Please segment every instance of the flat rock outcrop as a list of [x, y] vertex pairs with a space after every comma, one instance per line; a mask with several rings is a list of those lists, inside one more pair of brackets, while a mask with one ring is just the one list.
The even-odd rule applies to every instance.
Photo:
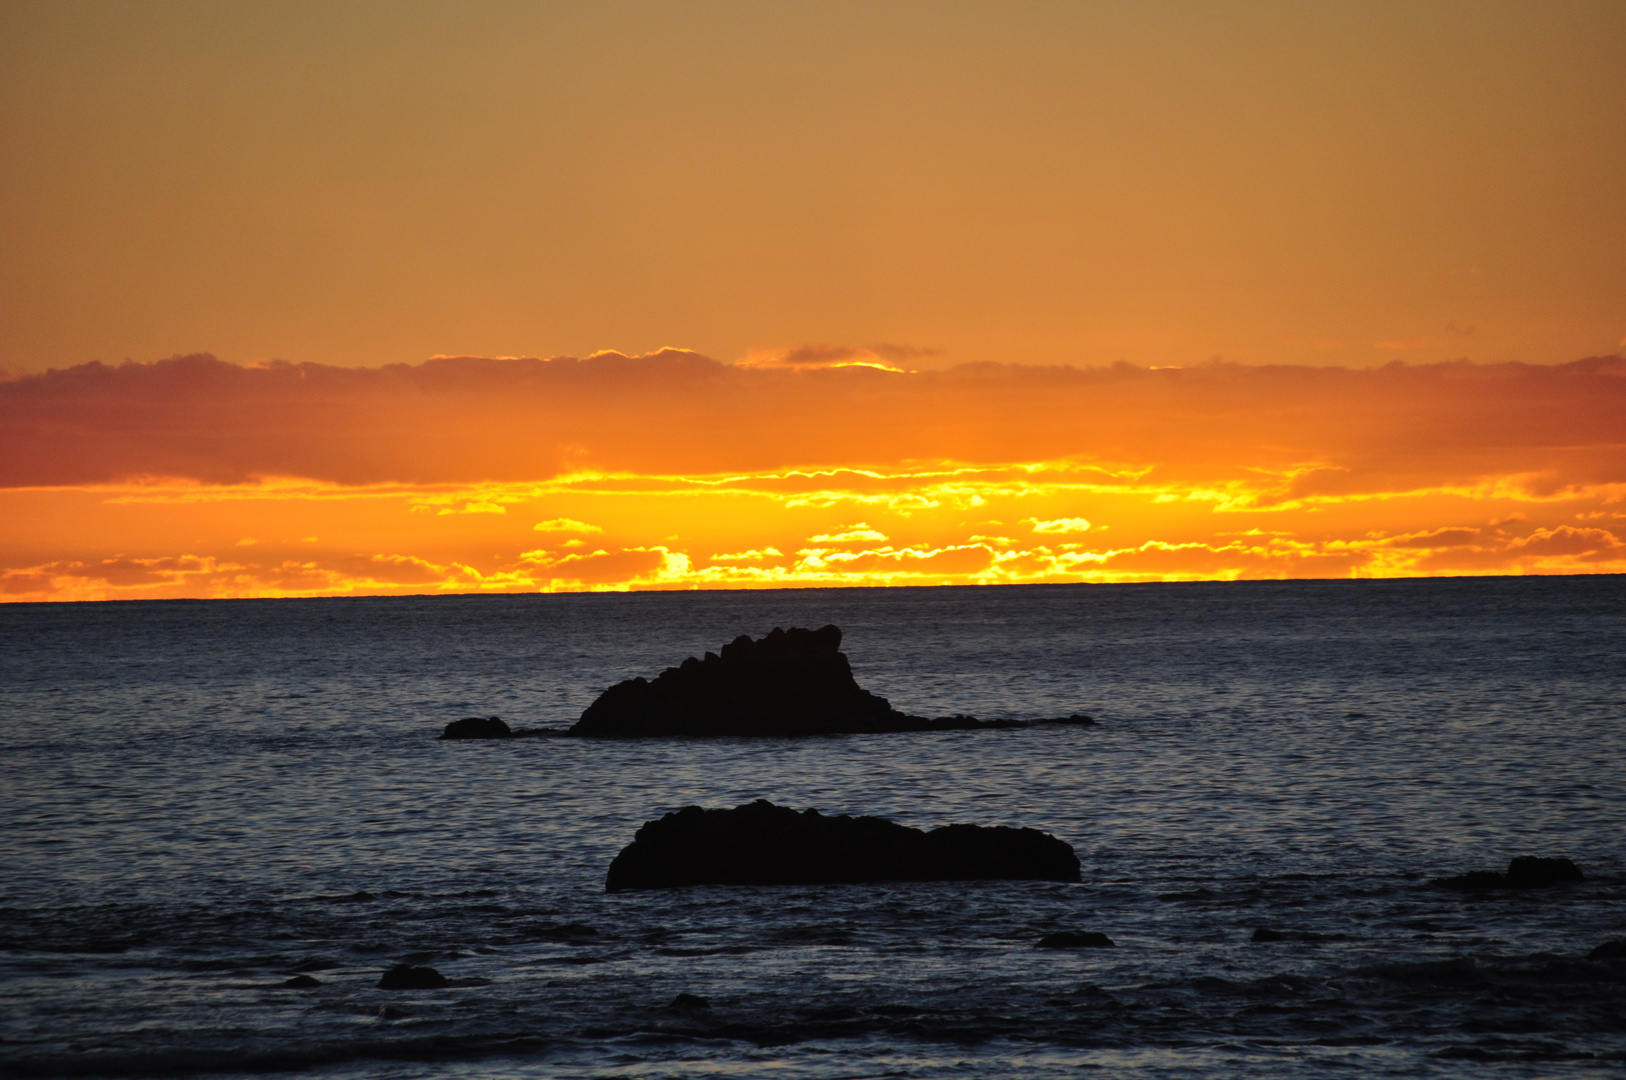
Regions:
[[1584, 874], [1569, 858], [1553, 857], [1521, 856], [1511, 860], [1505, 873], [1490, 871], [1474, 871], [1459, 875], [1434, 879], [1433, 884], [1441, 888], [1457, 891], [1477, 891], [1495, 889], [1520, 889], [1543, 888], [1584, 881]]
[[800, 812], [760, 800], [732, 809], [705, 810], [694, 805], [645, 824], [611, 864], [606, 879], [606, 892], [704, 885], [805, 885], [916, 881], [1030, 880], [1080, 882], [1080, 864], [1069, 844], [1035, 829], [954, 824], [925, 832], [876, 817], [826, 816], [813, 809]]
[[760, 640], [744, 635], [699, 659], [692, 657], [651, 680], [639, 677], [613, 685], [596, 699], [567, 733], [574, 736], [613, 738], [691, 736], [793, 736], [1024, 727], [1036, 724], [1093, 724], [1092, 718], [1080, 714], [1036, 721], [984, 720], [962, 715], [932, 719], [907, 715], [892, 708], [887, 699], [864, 690], [856, 683], [846, 656], [839, 651], [842, 634], [837, 626], [827, 625], [817, 630], [776, 628]]

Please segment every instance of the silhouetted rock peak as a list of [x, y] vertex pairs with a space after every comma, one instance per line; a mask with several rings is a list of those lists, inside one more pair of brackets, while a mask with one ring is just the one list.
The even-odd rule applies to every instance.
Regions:
[[753, 735], [787, 736], [897, 730], [910, 719], [893, 710], [885, 699], [863, 690], [855, 681], [846, 656], [839, 651], [842, 633], [835, 625], [827, 625], [817, 630], [776, 628], [759, 640], [742, 635], [701, 659], [691, 657], [652, 680], [639, 677], [612, 686], [586, 709], [570, 734], [603, 737]]
[[1081, 713], [1042, 719], [981, 719], [963, 714], [930, 718], [908, 715], [892, 708], [886, 699], [860, 688], [840, 647], [843, 632], [832, 624], [813, 630], [776, 628], [759, 640], [744, 634], [701, 658], [691, 657], [650, 680], [639, 676], [606, 689], [569, 729], [541, 728], [512, 730], [497, 717], [469, 717], [446, 725], [441, 740], [550, 738], [562, 736], [612, 738], [715, 736], [783, 737], [1022, 728], [1049, 726], [1093, 726], [1094, 719]]
[[703, 885], [792, 885], [864, 883], [896, 881], [1031, 880], [1080, 882], [1080, 865], [1070, 845], [1036, 829], [955, 824], [925, 832], [876, 817], [826, 816], [813, 809], [800, 812], [760, 800], [731, 809], [703, 809], [694, 805], [645, 824], [611, 864], [606, 879], [606, 891]]
[[1473, 891], [1493, 889], [1520, 889], [1541, 888], [1584, 881], [1584, 874], [1574, 862], [1564, 857], [1521, 856], [1511, 860], [1505, 874], [1492, 871], [1473, 871], [1459, 875], [1434, 879], [1434, 884], [1440, 887], [1457, 891]]

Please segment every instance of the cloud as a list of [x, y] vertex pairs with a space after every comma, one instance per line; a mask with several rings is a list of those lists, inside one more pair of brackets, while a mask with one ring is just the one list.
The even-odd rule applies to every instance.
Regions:
[[533, 527], [533, 531], [544, 532], [556, 532], [590, 534], [602, 533], [604, 531], [601, 527], [568, 518], [556, 518], [540, 522]]
[[883, 342], [871, 345], [869, 351], [891, 362], [900, 364], [910, 360], [942, 357], [945, 353], [941, 349]]
[[713, 562], [729, 562], [760, 561], [770, 558], [782, 558], [782, 552], [770, 546], [760, 549], [754, 549], [737, 553], [715, 554], [710, 557]]
[[879, 541], [884, 541], [889, 538], [882, 532], [872, 529], [866, 524], [862, 522], [835, 533], [816, 535], [808, 540], [812, 543], [845, 543]]
[[[735, 364], [736, 367], [752, 369], [811, 370], [862, 367], [890, 371], [901, 371], [891, 362], [895, 357], [882, 354], [874, 349], [835, 345], [805, 344], [793, 349], [753, 350]], [[895, 354], [907, 350], [907, 347], [880, 346]]]
[[[807, 363], [756, 367], [728, 365], [682, 350], [555, 359], [455, 357], [367, 370], [280, 362], [242, 368], [203, 355], [114, 366], [91, 364], [0, 381], [0, 487], [114, 484], [168, 477], [208, 485], [274, 484], [285, 478], [351, 486], [546, 482], [562, 476], [781, 476], [781, 486], [803, 486], [806, 499], [872, 497], [890, 508], [927, 510], [960, 496], [947, 480], [931, 495], [905, 483], [863, 497], [864, 472], [898, 474], [912, 463], [1073, 462], [1228, 506], [1278, 506], [1500, 484], [1542, 499], [1626, 479], [1626, 360], [1606, 356], [1555, 366], [1453, 363], [1363, 369], [1206, 364], [1186, 369], [1082, 368], [979, 364], [912, 373], [843, 365], [861, 350], [811, 345], [792, 352]], [[447, 496], [420, 503], [433, 515], [500, 516], [512, 503]], [[829, 486], [818, 476], [844, 471], [843, 483]]]
[[[0, 491], [0, 519], [30, 525], [0, 533], [0, 600], [65, 600], [864, 585], [1000, 584], [1255, 578], [1626, 572], [1625, 484], [1536, 499], [1517, 486], [1259, 506], [1168, 486], [1166, 481], [1061, 462], [945, 469], [844, 470], [679, 477], [578, 474], [543, 483], [471, 486], [465, 489], [360, 488], [304, 483]], [[1091, 530], [1006, 536], [982, 531], [995, 521], [1064, 522], [1089, 507]], [[451, 506], [490, 501], [509, 507], [508, 515], [429, 516], [414, 509], [438, 499]], [[592, 534], [535, 531], [530, 523], [596, 520], [617, 523]], [[67, 557], [38, 555], [51, 549], [104, 552]], [[865, 506], [866, 520], [853, 524], [852, 505]]]
[[818, 345], [807, 344], [791, 350], [783, 356], [783, 363], [789, 366], [809, 366], [836, 365], [872, 355], [869, 351], [842, 346]]
[[1062, 534], [1083, 532], [1091, 529], [1091, 522], [1082, 518], [1075, 517], [1050, 520], [1026, 519], [1032, 523], [1032, 528], [1035, 533]]

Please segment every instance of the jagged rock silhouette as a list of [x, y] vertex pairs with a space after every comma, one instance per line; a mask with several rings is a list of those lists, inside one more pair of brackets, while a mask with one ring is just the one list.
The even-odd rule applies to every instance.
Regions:
[[776, 628], [759, 640], [743, 635], [702, 659], [690, 658], [650, 680], [640, 677], [613, 685], [594, 701], [568, 733], [577, 736], [616, 738], [663, 736], [793, 736], [1018, 727], [1034, 724], [1093, 724], [1093, 719], [1082, 715], [1040, 721], [984, 720], [962, 715], [932, 719], [907, 715], [892, 708], [888, 700], [859, 687], [845, 655], [839, 651], [843, 632], [832, 624], [816, 630]]

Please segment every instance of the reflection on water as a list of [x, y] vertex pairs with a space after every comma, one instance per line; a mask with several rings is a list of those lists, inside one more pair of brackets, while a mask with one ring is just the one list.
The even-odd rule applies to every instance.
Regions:
[[[1089, 1066], [1146, 1076], [1293, 1075], [1335, 1068], [1410, 1075], [1464, 1075], [1497, 1061], [1541, 1075], [1626, 1061], [1626, 967], [1583, 957], [1605, 938], [1626, 936], [1626, 779], [1620, 765], [1626, 706], [1626, 581], [1599, 578], [186, 603], [0, 607], [0, 779], [8, 823], [0, 833], [0, 1068], [40, 1075], [313, 1070], [323, 1075], [866, 1076], [1062, 1075]], [[440, 725], [464, 715], [499, 715], [521, 726], [568, 724], [602, 687], [773, 626], [840, 624], [858, 681], [911, 713], [1024, 717], [1091, 712], [1099, 727], [771, 741], [437, 743]], [[1078, 850], [1086, 882], [694, 890], [604, 895], [603, 870], [641, 822], [686, 804], [731, 805], [757, 798], [931, 826], [955, 821], [1036, 826]], [[1557, 892], [1461, 895], [1428, 887], [1429, 875], [1499, 867], [1523, 853], [1570, 855], [1589, 881]], [[396, 961], [433, 965], [453, 982], [447, 990], [382, 992], [378, 974]], [[1104, 930], [1116, 948], [1057, 952], [1033, 944], [1053, 930]], [[298, 967], [322, 984], [300, 992], [279, 986]], [[669, 1008], [677, 993], [704, 995], [707, 1010]], [[1287, 940], [1252, 942], [1261, 926]]]

